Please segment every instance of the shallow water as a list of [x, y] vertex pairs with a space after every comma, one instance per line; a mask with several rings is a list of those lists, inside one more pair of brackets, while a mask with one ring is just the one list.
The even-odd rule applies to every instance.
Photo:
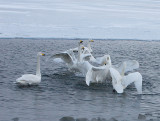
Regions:
[[[43, 39], [0, 39], [0, 50], [1, 54], [0, 59], [0, 121], [7, 121], [16, 120], [23, 121], [56, 121], [65, 116], [71, 116], [75, 118], [86, 118], [90, 119], [100, 117], [107, 119], [114, 118], [120, 121], [125, 120], [137, 120], [139, 114], [145, 115], [147, 120], [152, 119], [160, 120], [160, 87], [159, 89], [160, 83], [160, 42], [152, 41], [140, 41], [118, 40], [97, 40], [92, 44], [93, 48], [93, 54], [95, 57], [103, 55], [107, 53], [111, 55], [112, 63], [116, 64], [125, 60], [134, 59], [140, 62], [140, 68], [137, 70], [143, 75], [143, 95], [138, 96], [134, 84], [125, 89], [125, 94], [119, 94], [112, 92], [112, 86], [110, 83], [104, 84], [93, 84], [89, 87], [85, 84], [84, 77], [75, 75], [67, 70], [66, 66], [62, 64], [57, 64], [52, 60], [47, 60], [51, 54], [63, 51], [70, 48], [76, 47], [79, 40], [65, 40]], [[40, 51], [45, 53], [47, 57], [41, 57], [41, 65], [42, 81], [39, 86], [23, 87], [19, 87], [13, 83], [17, 78], [26, 73], [35, 73], [36, 63], [36, 54]]]

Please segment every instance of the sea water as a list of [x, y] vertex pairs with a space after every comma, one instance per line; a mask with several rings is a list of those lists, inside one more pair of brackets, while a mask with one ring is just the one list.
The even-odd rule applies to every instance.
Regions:
[[[119, 121], [130, 120], [138, 120], [139, 115], [145, 116], [146, 120], [154, 119], [156, 120], [160, 120], [160, 52], [160, 41], [148, 41], [126, 40], [95, 40], [95, 42], [91, 44], [93, 51], [93, 57], [99, 57], [105, 54], [110, 54], [113, 65], [128, 60], [137, 60], [140, 65], [139, 69], [135, 70], [141, 72], [143, 79], [143, 94], [138, 96], [134, 84], [132, 84], [124, 90], [124, 94], [118, 94], [113, 91], [112, 84], [109, 82], [105, 84], [92, 84], [89, 86], [86, 85], [84, 76], [76, 75], [68, 70], [64, 63], [57, 63], [48, 58], [53, 54], [58, 53], [78, 46], [79, 40], [74, 39], [68, 40], [70, 39], [0, 39], [0, 121], [59, 121], [61, 118], [69, 116], [75, 118], [86, 118], [89, 120], [100, 117], [107, 120], [113, 118]], [[42, 82], [37, 86], [23, 87], [19, 87], [14, 83], [17, 78], [24, 74], [35, 74], [36, 70], [37, 52], [44, 52], [46, 56], [40, 58], [41, 62], [41, 66]], [[84, 40], [84, 45], [87, 44], [88, 40]]]

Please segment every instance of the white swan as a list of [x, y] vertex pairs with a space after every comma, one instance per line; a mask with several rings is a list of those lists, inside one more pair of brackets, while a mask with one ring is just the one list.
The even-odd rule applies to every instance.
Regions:
[[[84, 62], [88, 58], [90, 57], [90, 54], [83, 54], [82, 51], [82, 46], [81, 46], [83, 41], [81, 41], [79, 42], [78, 51], [78, 57], [76, 58], [74, 53], [73, 50], [73, 49], [68, 50], [64, 52], [52, 55], [51, 58], [59, 58], [63, 60], [63, 63], [64, 61], [69, 69], [70, 70], [75, 72], [77, 71], [81, 71], [83, 70], [87, 67], [84, 67], [84, 69], [82, 69], [81, 65], [83, 61]], [[83, 64], [84, 66], [84, 63]]]
[[90, 44], [92, 42], [94, 42], [94, 40], [89, 40], [88, 43], [87, 47], [90, 53], [94, 52], [93, 51]]
[[110, 57], [108, 54], [108, 57], [106, 61], [103, 66], [97, 67], [92, 66], [88, 71], [86, 75], [86, 83], [89, 87], [90, 83], [100, 83], [98, 82], [102, 83], [106, 81], [107, 79], [111, 79], [110, 78], [109, 68], [112, 66]]
[[[135, 86], [137, 90], [138, 94], [142, 94], [142, 75], [138, 72], [131, 73], [125, 76], [124, 77], [124, 73], [120, 74], [117, 70], [111, 67], [109, 70], [110, 70], [110, 72], [112, 79], [112, 83], [113, 87], [117, 92], [118, 93], [123, 93], [123, 90], [130, 84], [134, 82]], [[125, 66], [126, 66], [124, 63], [124, 69], [122, 70], [125, 70]]]
[[[114, 67], [116, 66], [112, 65], [110, 55], [105, 55], [104, 57], [99, 60], [104, 60], [102, 61], [100, 62], [102, 63], [103, 61], [103, 65], [105, 62], [105, 65], [104, 65], [100, 67], [96, 67], [92, 66], [88, 71], [86, 75], [86, 83], [89, 87], [90, 83], [100, 82], [103, 83], [107, 81], [105, 80], [111, 80], [111, 75], [109, 70], [111, 67], [116, 69], [120, 72], [118, 73], [122, 73], [120, 74], [125, 75], [123, 74], [129, 71], [133, 71], [133, 70], [138, 68], [139, 67], [139, 63], [138, 62], [134, 60], [124, 61], [123, 63], [119, 64], [118, 65], [116, 68]], [[124, 67], [125, 65], [125, 69]]]
[[40, 83], [41, 82], [41, 78], [40, 65], [40, 55], [44, 56], [46, 55], [40, 52], [37, 54], [37, 64], [36, 71], [36, 75], [30, 74], [25, 74], [20, 77], [21, 78], [16, 79], [16, 82], [15, 83], [19, 85], [25, 85], [23, 86], [30, 85], [36, 85]]

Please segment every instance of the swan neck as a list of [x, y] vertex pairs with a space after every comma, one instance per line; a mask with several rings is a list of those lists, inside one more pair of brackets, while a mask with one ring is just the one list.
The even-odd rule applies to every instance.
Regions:
[[109, 65], [112, 66], [111, 60], [109, 60]]
[[91, 51], [91, 47], [90, 42], [88, 42], [88, 46], [87, 44], [89, 50]]
[[121, 75], [123, 77], [125, 72], [126, 66], [126, 62], [125, 64], [124, 62], [123, 67]]
[[40, 69], [40, 57], [41, 56], [37, 55], [37, 61], [36, 74], [37, 76], [41, 76]]
[[81, 44], [79, 42], [78, 53], [78, 60], [80, 63], [81, 53]]

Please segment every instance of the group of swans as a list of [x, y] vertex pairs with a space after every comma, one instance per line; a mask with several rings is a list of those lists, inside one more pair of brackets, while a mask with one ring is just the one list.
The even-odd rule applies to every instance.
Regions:
[[[113, 89], [117, 91], [117, 93], [123, 93], [125, 88], [129, 85], [129, 84], [134, 83], [137, 90], [138, 94], [142, 94], [142, 75], [138, 72], [129, 73], [128, 75], [125, 75], [126, 72], [132, 71], [135, 69], [139, 68], [139, 63], [135, 60], [125, 61], [117, 65], [112, 65], [110, 55], [105, 55], [101, 57], [95, 58], [93, 57], [90, 43], [95, 41], [91, 40], [88, 42], [88, 46], [86, 48], [83, 44], [83, 43], [82, 39], [79, 43], [77, 48], [70, 49], [66, 51], [52, 55], [51, 58], [55, 58], [53, 59], [59, 58], [64, 62], [65, 62], [70, 71], [77, 72], [81, 72], [85, 77], [85, 79], [86, 83], [89, 87], [90, 83], [104, 83], [109, 80], [113, 81], [112, 82]], [[37, 55], [37, 62], [36, 75], [30, 74], [25, 74], [16, 80], [16, 84], [25, 86], [28, 85], [36, 85], [40, 83], [41, 82], [40, 63], [40, 56], [44, 56], [46, 55], [40, 52]], [[100, 66], [95, 66], [91, 63], [95, 63], [99, 65]]]
[[[105, 55], [101, 57], [95, 58], [92, 54], [93, 51], [92, 51], [90, 43], [95, 41], [91, 40], [89, 41], [87, 47], [84, 46], [82, 40], [80, 40], [80, 41], [77, 48], [70, 49], [66, 51], [55, 54], [54, 54], [50, 57], [55, 59], [60, 58], [67, 66], [70, 71], [77, 72], [81, 72], [85, 77], [85, 79], [86, 83], [89, 87], [90, 83], [104, 83], [109, 80], [112, 80], [112, 83], [113, 89], [117, 91], [117, 93], [123, 93], [123, 91], [129, 84], [134, 83], [137, 90], [138, 94], [141, 94], [142, 92], [142, 75], [138, 72], [129, 73], [128, 75], [125, 75], [126, 72], [132, 71], [135, 69], [139, 68], [139, 63], [135, 60], [133, 60], [125, 61], [117, 65], [112, 65], [110, 55]], [[100, 66], [94, 66], [95, 63]], [[78, 55], [77, 53], [78, 51]]]

